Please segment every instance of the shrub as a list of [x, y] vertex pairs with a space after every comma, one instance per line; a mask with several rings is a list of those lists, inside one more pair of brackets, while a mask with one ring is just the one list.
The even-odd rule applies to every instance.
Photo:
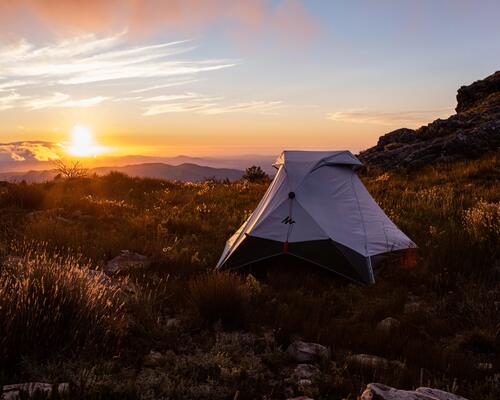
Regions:
[[70, 351], [91, 350], [99, 351], [105, 349], [120, 336], [124, 321], [123, 305], [120, 300], [118, 289], [106, 283], [101, 275], [90, 270], [90, 266], [77, 257], [68, 256], [50, 255], [44, 249], [36, 248], [25, 250], [19, 258], [12, 258], [4, 266], [0, 274], [0, 363], [18, 362], [21, 357], [48, 357]]
[[500, 202], [495, 203], [491, 203], [481, 200], [475, 206], [468, 209], [463, 212], [463, 223], [465, 228], [472, 237], [480, 242], [485, 241], [490, 241], [493, 243], [497, 241], [500, 236]]
[[245, 325], [250, 299], [251, 290], [240, 277], [232, 273], [224, 271], [212, 271], [195, 278], [191, 281], [189, 285], [192, 304], [198, 316], [206, 323], [213, 323], [219, 321], [226, 327], [231, 328], [236, 328]]
[[244, 179], [250, 182], [262, 182], [267, 181], [269, 180], [269, 176], [262, 170], [260, 166], [252, 166], [248, 168], [247, 168], [243, 177], [243, 179]]
[[36, 210], [41, 208], [44, 198], [44, 194], [41, 185], [33, 184], [27, 184], [24, 182], [17, 184], [9, 184], [0, 194], [0, 206], [5, 207], [17, 207], [28, 210]]

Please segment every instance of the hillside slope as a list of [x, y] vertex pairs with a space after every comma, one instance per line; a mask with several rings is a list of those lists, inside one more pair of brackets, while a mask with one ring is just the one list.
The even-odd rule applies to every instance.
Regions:
[[417, 168], [438, 162], [445, 162], [463, 159], [476, 159], [489, 152], [498, 150], [500, 146], [500, 70], [484, 79], [467, 86], [463, 86], [458, 90], [457, 99], [456, 113], [446, 119], [438, 119], [427, 125], [414, 130], [406, 128], [395, 130], [380, 137], [376, 146], [361, 152], [358, 157], [368, 166], [387, 170], [392, 170], [400, 168]]
[[[162, 163], [143, 163], [141, 164], [129, 165], [117, 167], [103, 167], [93, 168], [89, 170], [89, 174], [105, 175], [113, 171], [120, 172], [132, 177], [143, 177], [179, 181], [201, 182], [210, 179], [222, 180], [227, 179], [231, 181], [238, 180], [243, 176], [244, 172], [240, 170], [228, 168], [216, 168], [189, 163], [177, 165], [173, 165]], [[51, 181], [57, 174], [57, 170], [44, 170], [40, 171], [14, 172], [0, 173], [0, 180], [17, 182], [24, 181], [30, 183]]]

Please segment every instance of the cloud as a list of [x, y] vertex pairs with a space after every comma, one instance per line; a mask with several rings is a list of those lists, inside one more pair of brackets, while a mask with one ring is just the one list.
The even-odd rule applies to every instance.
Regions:
[[[9, 164], [8, 160], [12, 160], [16, 162], [43, 161], [48, 161], [60, 158], [61, 150], [60, 145], [45, 141], [26, 141], [24, 142], [0, 143], [0, 164]], [[9, 157], [6, 161], [1, 155]]]
[[418, 125], [426, 123], [438, 117], [448, 116], [453, 110], [450, 108], [441, 109], [420, 111], [406, 111], [388, 112], [370, 111], [366, 109], [354, 109], [350, 110], [333, 112], [327, 114], [327, 119], [339, 122], [357, 123], [383, 125], [402, 125], [406, 124], [411, 125]]
[[[117, 84], [113, 88], [112, 83], [119, 80], [126, 80], [129, 93], [141, 93], [196, 82], [198, 75], [204, 72], [219, 70], [235, 66], [237, 62], [232, 60], [218, 59], [207, 59], [195, 60], [181, 59], [179, 55], [192, 51], [195, 47], [188, 41], [165, 42], [140, 46], [130, 46], [125, 42], [124, 32], [105, 37], [98, 37], [93, 34], [89, 34], [40, 46], [31, 43], [25, 40], [9, 45], [0, 45], [0, 111], [14, 108], [41, 109], [57, 107], [91, 107], [111, 98], [117, 98], [116, 101], [137, 100], [137, 96], [120, 96], [116, 96]], [[93, 96], [76, 100], [70, 92], [84, 85], [100, 92]], [[157, 85], [144, 87], [144, 81], [149, 78], [154, 78]], [[51, 94], [39, 93], [48, 88], [53, 88]]]
[[[264, 35], [272, 39], [285, 39], [291, 43], [309, 40], [317, 34], [319, 22], [303, 5], [304, 1], [294, 0], [254, 0], [250, 1], [216, 0], [90, 0], [83, 1], [71, 0], [17, 0], [0, 2], [0, 26], [6, 26], [5, 34], [18, 31], [25, 32], [27, 25], [37, 26], [44, 33], [51, 32], [58, 34], [72, 34], [91, 31], [103, 33], [129, 26], [129, 34], [137, 37], [167, 31], [173, 31], [187, 34], [200, 33], [216, 25], [224, 33], [232, 38], [249, 39]], [[13, 21], [24, 21], [14, 25]]]
[[192, 76], [200, 72], [211, 71], [227, 68], [236, 65], [235, 61], [226, 60], [208, 59], [195, 61], [187, 60], [172, 60], [167, 58], [194, 50], [194, 46], [186, 46], [186, 41], [169, 42], [150, 45], [124, 48], [123, 33], [106, 38], [98, 38], [93, 34], [62, 41], [48, 46], [38, 47], [24, 40], [14, 45], [0, 47], [0, 75], [10, 79], [29, 78], [33, 80], [53, 81], [61, 85], [70, 85], [110, 81], [120, 79], [136, 79], [169, 77], [187, 75]]
[[33, 110], [49, 108], [64, 107], [70, 108], [71, 107], [88, 107], [96, 105], [109, 98], [102, 96], [96, 96], [94, 97], [76, 100], [70, 100], [70, 95], [62, 93], [56, 92], [51, 96], [43, 98], [37, 98], [26, 101], [25, 106]]
[[10, 91], [15, 88], [16, 88], [30, 84], [30, 82], [28, 81], [13, 80], [13, 81], [0, 82], [0, 92], [3, 92]]
[[0, 97], [0, 111], [9, 109], [13, 108], [17, 106], [19, 101], [24, 98], [24, 97], [19, 94], [20, 93], [12, 92], [8, 92], [8, 94], [1, 96]]
[[250, 101], [252, 102], [238, 103], [239, 104], [210, 108], [209, 108], [201, 112], [204, 114], [211, 115], [227, 113], [238, 112], [246, 112], [250, 111], [262, 113], [270, 114], [278, 108], [282, 107], [282, 101]]
[[167, 113], [194, 112], [206, 115], [212, 115], [239, 112], [251, 112], [263, 114], [271, 114], [278, 108], [282, 107], [282, 101], [255, 101], [233, 104], [226, 104], [222, 103], [223, 97], [213, 97], [197, 93], [188, 92], [182, 94], [144, 98], [140, 101], [154, 103], [160, 102], [163, 104], [153, 104], [147, 107], [143, 115], [150, 116]]
[[179, 86], [197, 82], [200, 80], [193, 79], [189, 79], [191, 80], [187, 80], [172, 82], [164, 84], [143, 88], [130, 91], [130, 93], [143, 93], [149, 91], [171, 87]]

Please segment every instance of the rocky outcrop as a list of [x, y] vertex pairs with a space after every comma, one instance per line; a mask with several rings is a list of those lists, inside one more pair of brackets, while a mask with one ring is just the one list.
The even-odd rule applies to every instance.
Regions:
[[438, 389], [422, 387], [415, 390], [403, 390], [397, 389], [378, 383], [369, 383], [359, 399], [363, 400], [468, 400], [460, 396], [444, 391]]
[[500, 70], [492, 75], [468, 86], [464, 86], [458, 89], [456, 114], [446, 119], [439, 119], [415, 130], [404, 128], [393, 131], [380, 137], [376, 146], [361, 152], [358, 157], [364, 162], [367, 167], [373, 167], [384, 170], [405, 169], [412, 169], [435, 163], [478, 158], [489, 152], [497, 151], [500, 147]]

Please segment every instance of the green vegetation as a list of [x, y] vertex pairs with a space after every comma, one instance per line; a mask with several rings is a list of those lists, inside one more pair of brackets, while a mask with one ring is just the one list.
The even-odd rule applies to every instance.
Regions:
[[[0, 313], [0, 384], [28, 381], [71, 382], [71, 398], [226, 399], [286, 398], [287, 391], [323, 399], [355, 398], [367, 382], [376, 381], [402, 388], [431, 386], [454, 391], [471, 399], [497, 399], [500, 393], [499, 369], [500, 274], [499, 255], [500, 245], [500, 163], [497, 155], [478, 160], [432, 167], [409, 174], [367, 172], [363, 179], [371, 193], [390, 217], [419, 245], [418, 252], [388, 259], [374, 286], [353, 285], [312, 271], [308, 277], [273, 271], [265, 282], [225, 272], [212, 272], [226, 240], [251, 213], [268, 186], [266, 182], [234, 182], [181, 183], [132, 178], [116, 173], [101, 177], [62, 179], [42, 184], [1, 184], [0, 189]], [[290, 378], [294, 366], [284, 350], [297, 337], [331, 347], [332, 360], [319, 365], [320, 373], [311, 386], [304, 387]], [[108, 277], [99, 271], [124, 248], [147, 256], [151, 263], [124, 276]], [[404, 363], [406, 368], [367, 368], [349, 363], [349, 354], [368, 353]], [[387, 317], [397, 318], [399, 325], [389, 331], [376, 326]]]

